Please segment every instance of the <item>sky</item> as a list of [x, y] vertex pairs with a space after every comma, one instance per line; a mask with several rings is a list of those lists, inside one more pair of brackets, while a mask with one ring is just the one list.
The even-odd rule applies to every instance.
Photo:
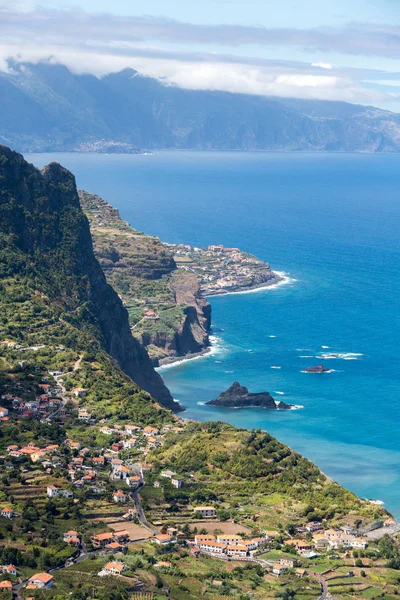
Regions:
[[106, 0], [82, 0], [79, 4], [66, 0], [0, 0], [0, 69], [10, 69], [9, 58], [25, 61], [47, 61], [64, 63], [75, 72], [88, 72], [99, 76], [128, 67], [172, 85], [193, 89], [205, 89], [274, 96], [347, 101], [371, 105], [400, 112], [400, 0], [173, 0]]

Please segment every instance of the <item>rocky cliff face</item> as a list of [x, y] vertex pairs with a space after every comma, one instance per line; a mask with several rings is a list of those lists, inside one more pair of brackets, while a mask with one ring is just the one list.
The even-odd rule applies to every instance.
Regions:
[[[117, 210], [101, 198], [87, 192], [79, 191], [81, 206], [89, 218], [95, 253], [108, 281], [120, 295], [129, 312], [132, 333], [147, 350], [154, 365], [180, 357], [204, 351], [209, 346], [209, 333], [211, 322], [211, 305], [200, 296], [198, 279], [195, 274], [177, 269], [172, 253], [157, 238], [141, 233], [122, 220]], [[154, 312], [154, 318], [149, 318], [145, 315], [150, 312]]]
[[155, 359], [156, 363], [171, 362], [177, 358], [202, 352], [209, 346], [209, 333], [211, 325], [211, 306], [205, 299], [200, 296], [199, 283], [195, 274], [183, 271], [175, 271], [170, 277], [168, 283], [171, 290], [177, 307], [182, 309], [177, 315], [172, 329], [161, 329], [157, 326], [142, 330], [141, 334], [141, 340], [146, 347], [155, 347], [164, 352]]
[[272, 396], [268, 392], [254, 393], [249, 392], [246, 387], [241, 385], [235, 381], [229, 389], [221, 393], [219, 397], [206, 403], [206, 404], [216, 406], [240, 408], [251, 407], [262, 407], [270, 410], [285, 409], [290, 409], [291, 405], [286, 404], [283, 402], [276, 403]]
[[146, 351], [131, 335], [127, 313], [113, 288], [108, 284], [97, 260], [94, 255], [88, 222], [81, 209], [73, 175], [58, 164], [52, 163], [40, 172], [24, 160], [22, 156], [0, 145], [0, 271], [2, 275], [15, 275], [33, 280], [39, 292], [47, 295], [63, 311], [61, 316], [89, 334], [118, 362], [121, 367], [136, 383], [164, 405], [173, 409], [177, 407], [161, 378], [154, 370]]

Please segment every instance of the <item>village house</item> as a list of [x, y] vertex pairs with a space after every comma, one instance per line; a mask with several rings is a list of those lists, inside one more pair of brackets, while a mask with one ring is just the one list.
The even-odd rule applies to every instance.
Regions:
[[171, 479], [171, 483], [173, 487], [178, 489], [183, 487], [184, 485], [184, 479], [182, 478], [176, 477], [172, 477]]
[[127, 500], [127, 495], [120, 490], [119, 490], [113, 494], [113, 498], [114, 502], [119, 503], [125, 503]]
[[114, 540], [120, 543], [128, 543], [130, 540], [130, 535], [128, 531], [126, 530], [119, 530], [114, 533]]
[[328, 529], [324, 531], [324, 533], [325, 537], [329, 539], [337, 538], [339, 534], [340, 533], [336, 530], [332, 529]]
[[228, 556], [235, 557], [244, 557], [248, 556], [248, 549], [245, 545], [241, 545], [235, 544], [233, 545], [228, 545], [226, 549], [226, 553]]
[[160, 534], [155, 536], [151, 540], [160, 545], [166, 545], [172, 542], [173, 541], [171, 537], [167, 534]]
[[313, 537], [314, 544], [316, 549], [326, 549], [330, 544], [330, 540], [329, 540], [322, 534], [318, 534]]
[[53, 576], [47, 573], [38, 573], [29, 578], [28, 581], [27, 589], [48, 589], [52, 587], [53, 583]]
[[91, 536], [91, 540], [94, 547], [96, 548], [105, 547], [105, 546], [113, 541], [113, 535], [110, 533], [101, 533], [99, 534], [95, 534]]
[[195, 544], [200, 546], [202, 543], [207, 542], [213, 542], [217, 541], [215, 536], [211, 534], [204, 534], [200, 535], [195, 535], [194, 542], [195, 540]]
[[247, 540], [242, 540], [239, 545], [243, 545], [246, 546], [249, 551], [253, 551], [267, 542], [266, 538], [262, 537], [258, 538], [254, 538]]
[[122, 573], [126, 568], [124, 564], [119, 562], [110, 562], [105, 565], [105, 566], [102, 572], [103, 573], [107, 575], [121, 575]]
[[158, 429], [151, 426], [146, 426], [143, 430], [143, 434], [147, 437], [151, 437], [159, 435], [159, 431]]
[[63, 538], [64, 541], [70, 545], [79, 546], [80, 544], [80, 535], [77, 531], [71, 530], [69, 531], [64, 533]]
[[272, 569], [272, 574], [279, 577], [280, 576], [288, 571], [288, 568], [283, 566], [279, 564], [275, 564]]
[[30, 455], [31, 460], [33, 463], [42, 462], [46, 459], [46, 454], [45, 452], [41, 450], [37, 450]]
[[321, 529], [321, 524], [317, 522], [310, 522], [305, 525], [305, 527], [306, 531], [311, 532], [317, 531]]
[[289, 569], [292, 569], [297, 566], [298, 562], [295, 558], [281, 558], [279, 562], [280, 565]]
[[17, 573], [17, 568], [13, 565], [2, 565], [4, 566], [0, 566], [0, 571], [1, 569], [2, 573], [6, 573], [12, 576], [17, 576], [18, 572]]
[[391, 518], [385, 520], [383, 524], [384, 527], [395, 527], [397, 524], [395, 520]]
[[201, 514], [202, 517], [212, 517], [216, 516], [216, 509], [212, 506], [199, 506], [194, 508], [193, 507], [193, 512]]
[[122, 544], [118, 542], [114, 541], [106, 545], [106, 550], [109, 551], [113, 553], [126, 553], [127, 549], [127, 547]]
[[241, 536], [233, 534], [222, 534], [217, 536], [217, 541], [226, 545], [237, 545], [242, 543], [242, 539]]
[[133, 437], [123, 441], [123, 448], [125, 449], [129, 449], [133, 448], [137, 443], [137, 439], [139, 438]]
[[125, 430], [127, 434], [132, 435], [133, 435], [139, 432], [141, 429], [140, 427], [135, 425], [129, 424], [125, 424]]
[[3, 591], [13, 592], [12, 591], [12, 582], [8, 580], [5, 580], [0, 582], [0, 592]]
[[78, 418], [79, 420], [88, 421], [91, 419], [91, 415], [89, 414], [87, 410], [80, 410], [78, 414]]
[[227, 545], [216, 541], [205, 541], [203, 542], [198, 544], [199, 548], [203, 551], [215, 554], [225, 554], [226, 546]]
[[0, 407], [0, 418], [7, 417], [9, 413], [8, 409], [3, 407]]
[[105, 464], [105, 459], [102, 455], [101, 457], [93, 457], [92, 460], [92, 464], [97, 467], [103, 467]]
[[135, 489], [140, 485], [141, 481], [142, 481], [140, 476], [136, 475], [130, 475], [130, 476], [126, 478], [126, 482], [131, 488]]
[[115, 469], [113, 467], [113, 471], [111, 475], [111, 479], [114, 480], [125, 480], [129, 477], [130, 473], [130, 471], [126, 466], [122, 465], [118, 465]]
[[100, 430], [100, 432], [106, 435], [112, 435], [114, 432], [114, 430], [108, 427], [102, 427]]
[[169, 470], [165, 470], [161, 472], [160, 476], [166, 478], [173, 479], [171, 478], [175, 476], [175, 473], [173, 471]]
[[1, 516], [10, 519], [12, 519], [15, 515], [14, 511], [10, 508], [8, 507], [6, 507], [1, 510]]
[[147, 440], [148, 447], [153, 448], [155, 448], [161, 446], [161, 441], [158, 439], [154, 437], [148, 435]]
[[73, 497], [73, 492], [69, 490], [56, 487], [55, 485], [51, 485], [47, 486], [47, 493], [48, 497], [52, 498], [59, 497], [69, 498]]

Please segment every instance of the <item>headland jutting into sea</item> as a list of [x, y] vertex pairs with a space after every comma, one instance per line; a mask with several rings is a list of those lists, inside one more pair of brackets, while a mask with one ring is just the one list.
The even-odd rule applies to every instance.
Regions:
[[[229, 247], [238, 246], [294, 275], [298, 283], [280, 286], [272, 291], [212, 297], [213, 335], [218, 337], [208, 358], [193, 359], [161, 372], [167, 385], [186, 407], [185, 418], [225, 420], [240, 427], [261, 427], [314, 461], [329, 475], [366, 498], [381, 498], [400, 517], [400, 467], [398, 383], [394, 368], [394, 354], [400, 343], [400, 330], [394, 327], [399, 310], [398, 178], [400, 155], [284, 153], [180, 152], [157, 152], [150, 156], [116, 156], [76, 154], [52, 155], [30, 155], [28, 159], [41, 167], [54, 160], [64, 163], [74, 172], [81, 188], [95, 190], [119, 209], [124, 219], [170, 243], [186, 242], [201, 248], [216, 243]], [[198, 404], [212, 399], [236, 380], [254, 390], [282, 391], [284, 401], [305, 406], [303, 411], [219, 410]], [[300, 373], [303, 368], [320, 362], [341, 371], [321, 377]], [[316, 357], [328, 353], [346, 354], [346, 358], [334, 360]], [[349, 352], [364, 354], [350, 359]]]

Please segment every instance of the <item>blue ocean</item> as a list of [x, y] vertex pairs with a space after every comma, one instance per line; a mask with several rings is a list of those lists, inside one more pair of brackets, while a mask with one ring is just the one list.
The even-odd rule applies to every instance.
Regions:
[[[169, 242], [183, 242], [200, 246], [215, 244], [239, 247], [269, 262], [273, 268], [288, 273], [289, 283], [271, 290], [212, 298], [214, 347], [208, 356], [162, 370], [162, 374], [173, 395], [187, 408], [186, 417], [201, 420], [223, 420], [242, 427], [264, 429], [314, 461], [324, 472], [359, 495], [384, 501], [387, 508], [400, 518], [400, 391], [399, 368], [400, 338], [400, 155], [227, 153], [207, 152], [163, 152], [145, 156], [65, 154], [27, 156], [29, 160], [40, 167], [54, 159], [75, 172], [78, 186], [102, 196], [119, 209], [122, 217], [135, 227]], [[259, 409], [238, 410], [209, 408], [203, 404], [218, 395], [236, 380], [253, 391], [268, 391], [277, 399], [303, 407], [297, 410], [272, 412]], [[321, 362], [334, 371], [323, 375], [304, 374], [302, 369]], [[318, 360], [317, 355], [340, 352], [344, 358]]]

